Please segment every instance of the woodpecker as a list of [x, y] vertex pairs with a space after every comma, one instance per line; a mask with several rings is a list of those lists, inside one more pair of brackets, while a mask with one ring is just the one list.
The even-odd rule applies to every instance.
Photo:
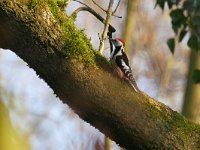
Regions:
[[[135, 90], [133, 91], [139, 92], [141, 92], [140, 91], [134, 78], [132, 74], [132, 72], [131, 67], [130, 67], [128, 58], [124, 50], [125, 44], [123, 40], [119, 38], [114, 38], [116, 39], [109, 38], [111, 48], [110, 60], [111, 64], [115, 71], [118, 75], [121, 78], [128, 82], [130, 86]], [[114, 45], [114, 49], [113, 47]]]

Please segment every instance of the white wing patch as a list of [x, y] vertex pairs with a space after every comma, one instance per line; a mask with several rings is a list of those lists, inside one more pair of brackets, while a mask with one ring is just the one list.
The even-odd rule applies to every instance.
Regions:
[[111, 57], [109, 58], [114, 59], [116, 59], [117, 56], [121, 56], [122, 54], [121, 50], [114, 55], [114, 51], [115, 53], [114, 49], [112, 53], [111, 52]]
[[128, 67], [122, 59], [121, 62], [124, 70], [129, 71], [130, 67], [129, 69], [129, 65]]

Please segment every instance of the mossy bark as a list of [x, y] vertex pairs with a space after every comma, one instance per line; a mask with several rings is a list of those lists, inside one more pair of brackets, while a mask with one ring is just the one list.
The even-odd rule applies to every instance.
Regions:
[[21, 0], [16, 1], [0, 0], [0, 48], [10, 49], [25, 61], [52, 88], [55, 93], [64, 103], [69, 105], [81, 118], [95, 127], [125, 148], [130, 150], [137, 149], [177, 149], [181, 150], [186, 149], [200, 149], [200, 127], [190, 122], [183, 117], [166, 106], [141, 93], [136, 93], [123, 82], [114, 76], [109, 64], [101, 55], [94, 51], [89, 41], [82, 32], [75, 27], [71, 19], [57, 8], [49, 8], [55, 5], [50, 5], [44, 0], [37, 0], [37, 2], [32, 8], [28, 0]]

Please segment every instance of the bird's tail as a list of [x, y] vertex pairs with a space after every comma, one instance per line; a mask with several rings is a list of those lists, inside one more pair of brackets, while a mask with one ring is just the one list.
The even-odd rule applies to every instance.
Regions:
[[131, 87], [133, 88], [135, 92], [140, 92], [140, 89], [139, 89], [135, 80], [131, 72], [127, 75], [127, 79], [126, 79]]

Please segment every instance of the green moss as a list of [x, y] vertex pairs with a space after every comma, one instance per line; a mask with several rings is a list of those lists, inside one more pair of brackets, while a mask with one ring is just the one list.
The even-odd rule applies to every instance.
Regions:
[[[57, 0], [43, 0], [44, 1], [40, 0], [30, 0], [29, 3], [29, 8], [33, 8], [37, 5], [40, 5], [42, 2], [45, 3], [47, 2], [51, 11], [54, 16], [56, 16], [58, 13], [58, 9], [59, 9], [58, 5]], [[60, 4], [61, 2], [59, 1], [62, 1], [63, 0], [58, 0], [59, 2]]]
[[49, 5], [51, 10], [54, 15], [55, 19], [58, 21], [61, 26], [63, 33], [65, 41], [65, 47], [62, 51], [66, 57], [67, 58], [75, 58], [81, 61], [83, 61], [87, 63], [94, 64], [95, 62], [95, 51], [92, 46], [89, 39], [86, 36], [83, 31], [80, 30], [75, 27], [74, 23], [74, 19], [70, 17], [70, 18], [62, 11], [59, 8], [57, 4], [57, 1], [53, 0], [48, 0]]
[[48, 3], [51, 11], [54, 16], [57, 16], [58, 14], [59, 9], [58, 5], [57, 0], [48, 0]]
[[95, 63], [94, 50], [89, 40], [86, 36], [82, 31], [77, 29], [74, 24], [74, 20], [71, 18], [70, 18], [59, 8], [58, 3], [65, 2], [62, 0], [48, 0], [48, 3], [51, 11], [55, 18], [59, 23], [63, 32], [63, 34], [65, 41], [65, 47], [62, 51], [62, 52], [66, 57], [67, 58], [75, 58], [82, 61], [89, 63]]
[[76, 28], [74, 24], [74, 18], [76, 18], [75, 16], [73, 17], [68, 17], [60, 8], [58, 4], [62, 5], [62, 1], [64, 4], [64, 0], [30, 0], [30, 6], [33, 7], [39, 3], [39, 2], [43, 3], [47, 3], [49, 6], [50, 10], [54, 16], [55, 19], [59, 22], [61, 29], [63, 32], [63, 37], [65, 40], [65, 45], [64, 49], [60, 50], [65, 56], [67, 58], [75, 58], [86, 63], [90, 64], [94, 64], [98, 63], [101, 64], [101, 63], [109, 65], [108, 61], [100, 54], [95, 50], [94, 49], [91, 44], [89, 39], [87, 37], [84, 32]]
[[37, 5], [38, 1], [39, 0], [30, 0], [29, 4], [29, 8], [33, 8]]
[[63, 37], [65, 40], [65, 47], [62, 51], [66, 57], [67, 58], [75, 58], [88, 63], [95, 63], [95, 57], [94, 53], [95, 51], [90, 43], [90, 41], [86, 36], [83, 31], [80, 30], [75, 27], [73, 19], [68, 17], [63, 11], [59, 11], [59, 9], [55, 17], [55, 19], [58, 21], [63, 32]]
[[64, 30], [66, 31], [66, 55], [67, 57], [71, 57], [76, 58], [82, 61], [89, 63], [93, 63], [95, 62], [94, 51], [89, 41], [86, 37], [83, 32], [75, 28], [74, 27], [74, 31], [73, 28], [72, 30], [73, 26], [68, 25], [68, 29]]
[[71, 58], [75, 58], [86, 63], [97, 65], [96, 64], [103, 66], [102, 65], [109, 67], [108, 66], [110, 67], [110, 64], [104, 56], [103, 56], [97, 51], [92, 46], [90, 41], [82, 30], [77, 29], [74, 24], [74, 20], [72, 18], [68, 18], [63, 20], [66, 20], [61, 24], [62, 28], [65, 33], [64, 33], [66, 41], [66, 46], [65, 44], [66, 50], [64, 53], [65, 53], [66, 57]]
[[57, 3], [59, 8], [63, 11], [64, 11], [67, 6], [68, 5], [70, 1], [68, 0], [69, 1], [63, 0], [58, 0]]
[[73, 21], [76, 21], [77, 15], [77, 13], [73, 13], [70, 17]]
[[103, 65], [110, 66], [110, 64], [108, 60], [104, 57], [97, 51], [94, 52], [95, 56], [95, 59], [97, 63]]
[[50, 7], [50, 9], [54, 16], [57, 16], [59, 12], [60, 11], [64, 11], [67, 6], [69, 3], [69, 1], [63, 0], [48, 0], [48, 3]]
[[65, 0], [53, 0], [56, 1], [58, 6], [61, 7], [65, 4]]

